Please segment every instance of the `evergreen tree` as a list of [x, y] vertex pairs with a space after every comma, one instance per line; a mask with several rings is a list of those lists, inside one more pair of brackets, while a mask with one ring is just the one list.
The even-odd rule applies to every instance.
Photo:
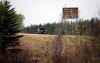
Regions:
[[15, 10], [16, 9], [12, 8], [11, 4], [9, 3], [11, 2], [9, 2], [5, 0], [6, 1], [0, 1], [0, 48], [1, 50], [5, 50], [6, 48], [13, 47], [17, 47], [15, 46], [19, 45], [19, 39], [21, 36], [16, 33], [19, 33], [20, 31], [20, 27], [22, 23], [21, 17], [20, 16], [22, 15], [18, 15]]

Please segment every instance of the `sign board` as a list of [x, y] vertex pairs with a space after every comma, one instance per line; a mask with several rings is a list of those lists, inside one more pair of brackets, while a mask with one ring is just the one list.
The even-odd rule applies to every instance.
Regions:
[[69, 19], [78, 18], [79, 14], [78, 7], [70, 7], [66, 8], [63, 8], [63, 18], [65, 19]]

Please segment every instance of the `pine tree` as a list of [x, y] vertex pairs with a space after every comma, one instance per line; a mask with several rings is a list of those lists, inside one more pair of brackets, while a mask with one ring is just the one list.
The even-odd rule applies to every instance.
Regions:
[[19, 45], [19, 39], [21, 36], [16, 33], [19, 33], [20, 31], [20, 27], [22, 23], [20, 16], [20, 15], [17, 14], [14, 8], [11, 7], [13, 6], [9, 3], [11, 2], [9, 2], [5, 0], [6, 1], [0, 1], [0, 49], [3, 50], [4, 50], [10, 47], [17, 47], [15, 46]]

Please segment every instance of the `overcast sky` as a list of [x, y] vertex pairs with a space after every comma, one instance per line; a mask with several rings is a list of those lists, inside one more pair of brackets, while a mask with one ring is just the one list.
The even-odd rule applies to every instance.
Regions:
[[41, 24], [39, 23], [43, 24], [48, 22], [52, 23], [53, 22], [58, 22], [60, 18], [62, 9], [62, 7], [72, 6], [76, 6], [79, 7], [80, 11], [80, 17], [84, 18], [88, 18], [96, 16], [98, 16], [97, 12], [98, 13], [99, 13], [100, 7], [100, 0], [10, 0], [13, 5], [13, 7], [15, 7], [17, 12], [20, 13], [25, 16], [25, 18], [24, 22], [25, 26], [27, 26], [31, 24]]

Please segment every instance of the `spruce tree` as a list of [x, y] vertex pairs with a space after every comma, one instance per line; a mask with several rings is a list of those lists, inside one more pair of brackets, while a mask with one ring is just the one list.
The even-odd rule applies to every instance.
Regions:
[[16, 33], [19, 33], [20, 31], [20, 27], [22, 23], [20, 16], [20, 15], [17, 14], [14, 8], [12, 8], [12, 6], [9, 1], [5, 0], [6, 1], [0, 1], [0, 49], [3, 50], [4, 50], [10, 47], [12, 48], [13, 47], [17, 47], [15, 46], [19, 45], [19, 39], [21, 36]]

